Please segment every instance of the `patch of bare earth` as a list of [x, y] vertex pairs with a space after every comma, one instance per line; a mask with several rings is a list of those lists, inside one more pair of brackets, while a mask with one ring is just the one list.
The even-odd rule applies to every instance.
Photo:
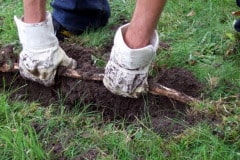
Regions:
[[[92, 110], [102, 112], [105, 120], [126, 119], [130, 122], [134, 122], [134, 119], [148, 116], [150, 118], [153, 129], [158, 133], [166, 136], [180, 134], [188, 126], [194, 125], [197, 122], [201, 121], [203, 117], [193, 117], [185, 112], [190, 107], [185, 104], [176, 101], [167, 97], [161, 96], [156, 96], [149, 94], [143, 96], [137, 99], [127, 98], [115, 95], [108, 91], [101, 82], [91, 81], [87, 81], [70, 78], [59, 76], [56, 77], [56, 84], [51, 87], [45, 87], [37, 83], [23, 79], [18, 73], [0, 73], [0, 90], [15, 90], [11, 95], [11, 100], [22, 100], [31, 102], [36, 101], [45, 106], [62, 103], [63, 99], [66, 106], [70, 111], [76, 104], [92, 104], [89, 109]], [[169, 69], [159, 69], [159, 73], [154, 79], [159, 83], [165, 86], [187, 94], [193, 97], [198, 97], [201, 90], [201, 85], [191, 72], [180, 68], [171, 68]], [[94, 50], [90, 48], [86, 48], [75, 45], [66, 44], [62, 44], [63, 48], [69, 56], [74, 58], [78, 63], [77, 72], [84, 72], [90, 75], [96, 73], [103, 73], [105, 69], [96, 67], [91, 59], [91, 55], [95, 54], [102, 55], [102, 52], [107, 53], [111, 52], [108, 49]], [[61, 144], [55, 144], [54, 152], [61, 152]], [[10, 46], [1, 49], [1, 53], [8, 51], [9, 55], [12, 50]], [[95, 152], [91, 152], [89, 156], [95, 156]]]

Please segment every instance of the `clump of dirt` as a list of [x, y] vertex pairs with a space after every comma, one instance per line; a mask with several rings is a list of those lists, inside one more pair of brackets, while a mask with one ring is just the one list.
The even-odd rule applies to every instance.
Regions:
[[5, 63], [11, 64], [17, 62], [18, 57], [16, 56], [18, 55], [13, 54], [14, 52], [14, 46], [12, 45], [7, 45], [7, 46], [2, 48], [1, 50], [0, 48], [0, 65], [3, 65], [1, 64]]
[[163, 68], [157, 77], [157, 82], [167, 87], [176, 89], [177, 91], [182, 92], [193, 97], [198, 97], [202, 86], [198, 81], [193, 75], [191, 72], [184, 69], [177, 68], [165, 69]]
[[[86, 104], [92, 104], [90, 110], [99, 111], [103, 113], [104, 119], [109, 120], [121, 119], [122, 118], [132, 121], [137, 117], [150, 116], [153, 126], [157, 132], [167, 134], [177, 134], [183, 131], [186, 125], [185, 120], [187, 119], [184, 113], [189, 106], [163, 96], [156, 96], [149, 94], [143, 96], [137, 99], [127, 98], [115, 95], [108, 91], [101, 82], [93, 81], [86, 81], [70, 78], [59, 76], [57, 76], [55, 85], [51, 87], [45, 87], [37, 83], [24, 79], [17, 73], [0, 73], [1, 79], [0, 90], [14, 90], [10, 97], [14, 100], [23, 100], [31, 102], [36, 101], [45, 106], [52, 104], [64, 103], [69, 111], [77, 104], [85, 105]], [[154, 79], [159, 83], [168, 87], [187, 94], [194, 97], [198, 96], [201, 89], [201, 85], [193, 75], [192, 73], [184, 69], [178, 68], [172, 68], [168, 69], [162, 69]], [[70, 57], [73, 57], [78, 63], [77, 71], [89, 74], [98, 73], [104, 73], [104, 69], [96, 67], [91, 59], [91, 55], [98, 53], [100, 51], [69, 44], [62, 44], [62, 47]], [[178, 119], [185, 124], [176, 124], [174, 120]], [[196, 122], [186, 122], [189, 124], [193, 124]]]

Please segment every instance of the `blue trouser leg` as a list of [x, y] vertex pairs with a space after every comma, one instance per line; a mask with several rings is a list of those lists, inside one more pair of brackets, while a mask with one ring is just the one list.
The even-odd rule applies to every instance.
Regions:
[[107, 0], [55, 0], [50, 4], [53, 8], [53, 19], [57, 21], [59, 23], [65, 28], [71, 32], [76, 33], [81, 33], [87, 29], [88, 28], [96, 28], [101, 27], [106, 25], [110, 16], [110, 8]]

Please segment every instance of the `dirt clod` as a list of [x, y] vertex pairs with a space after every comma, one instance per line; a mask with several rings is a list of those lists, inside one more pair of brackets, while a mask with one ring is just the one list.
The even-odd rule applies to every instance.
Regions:
[[7, 45], [7, 46], [2, 48], [1, 50], [0, 48], [0, 65], [4, 63], [12, 63], [17, 62], [17, 56], [13, 54], [13, 52], [14, 46], [12, 45]]

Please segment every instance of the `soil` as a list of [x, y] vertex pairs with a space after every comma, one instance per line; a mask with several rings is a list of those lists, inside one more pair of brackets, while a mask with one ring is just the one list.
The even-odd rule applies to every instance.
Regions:
[[[101, 82], [91, 81], [86, 81], [70, 78], [63, 77], [58, 75], [56, 77], [56, 84], [51, 87], [45, 87], [37, 83], [23, 79], [18, 73], [0, 73], [0, 91], [4, 89], [7, 90], [14, 90], [11, 95], [11, 100], [22, 100], [30, 102], [36, 101], [45, 106], [52, 104], [64, 103], [67, 109], [71, 110], [77, 104], [92, 104], [90, 110], [98, 111], [103, 113], [103, 116], [106, 121], [120, 119], [125, 119], [132, 124], [136, 118], [149, 117], [152, 123], [150, 124], [157, 133], [167, 136], [182, 133], [185, 128], [195, 124], [204, 118], [202, 115], [193, 117], [185, 113], [189, 108], [189, 106], [164, 96], [156, 96], [149, 94], [143, 96], [137, 99], [127, 98], [115, 95], [108, 91]], [[193, 97], [199, 97], [203, 85], [196, 79], [192, 73], [185, 69], [177, 68], [157, 68], [158, 74], [154, 77], [149, 77], [154, 79], [159, 83], [165, 86], [184, 93]], [[78, 63], [77, 71], [81, 72], [85, 72], [88, 74], [99, 73], [103, 73], [104, 69], [95, 66], [91, 57], [92, 55], [109, 57], [105, 55], [109, 55], [110, 51], [109, 47], [97, 50], [78, 46], [74, 44], [61, 44], [62, 47], [70, 57], [73, 57]], [[7, 51], [9, 55], [13, 54], [13, 46], [8, 46], [3, 48], [2, 48], [0, 53]], [[11, 57], [13, 62], [17, 62], [17, 59], [13, 56], [6, 56]]]
[[17, 62], [18, 58], [16, 54], [14, 54], [14, 46], [12, 45], [7, 45], [7, 46], [2, 48], [1, 50], [0, 48], [0, 65], [1, 65], [6, 62], [12, 64], [10, 63]]
[[[51, 87], [45, 87], [37, 83], [23, 79], [18, 73], [0, 73], [1, 78], [0, 89], [4, 87], [8, 90], [15, 90], [10, 97], [14, 100], [23, 100], [31, 102], [36, 101], [45, 106], [62, 103], [63, 96], [64, 98], [64, 103], [69, 110], [77, 104], [81, 103], [82, 105], [87, 104], [93, 104], [90, 109], [97, 111], [103, 112], [104, 119], [109, 120], [124, 118], [131, 121], [135, 119], [135, 116], [140, 117], [144, 115], [148, 111], [153, 120], [154, 126], [161, 126], [160, 128], [164, 129], [169, 128], [169, 122], [163, 121], [164, 117], [175, 118], [183, 115], [183, 114], [189, 106], [163, 96], [156, 96], [149, 94], [137, 99], [127, 98], [115, 95], [111, 93], [103, 86], [102, 82], [90, 81], [84, 81], [65, 77], [57, 76], [55, 85]], [[192, 73], [184, 69], [178, 68], [172, 68], [168, 69], [158, 68], [158, 73], [154, 78], [157, 82], [165, 86], [184, 93], [193, 97], [198, 97], [202, 86], [194, 76]], [[70, 57], [73, 57], [78, 63], [77, 72], [84, 72], [87, 74], [100, 73], [104, 73], [104, 68], [100, 68], [95, 66], [91, 57], [91, 55], [103, 56], [99, 53], [109, 53], [109, 51], [104, 49], [98, 50], [91, 49], [69, 44], [61, 44], [62, 47]], [[17, 62], [17, 59], [11, 55], [13, 51], [13, 46], [10, 45], [1, 49], [1, 52], [11, 54], [5, 57], [12, 57], [12, 61]], [[161, 122], [158, 122], [160, 118]]]

